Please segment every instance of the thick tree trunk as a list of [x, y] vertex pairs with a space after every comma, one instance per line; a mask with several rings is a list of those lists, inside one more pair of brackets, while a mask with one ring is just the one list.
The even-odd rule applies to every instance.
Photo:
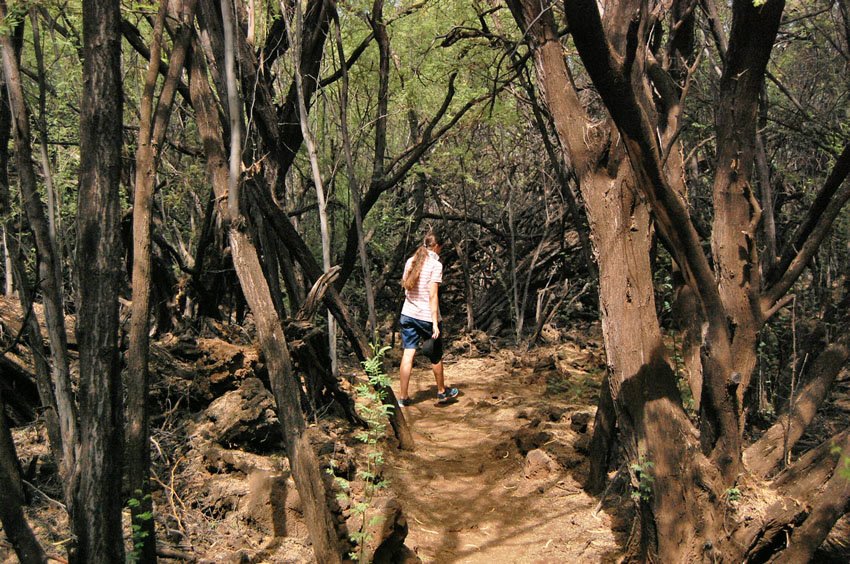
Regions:
[[121, 470], [123, 438], [122, 395], [118, 349], [118, 302], [116, 292], [121, 279], [120, 188], [123, 108], [121, 63], [120, 2], [116, 0], [82, 0], [83, 15], [84, 89], [81, 107], [80, 142], [80, 184], [77, 211], [77, 237], [76, 264], [79, 282], [77, 325], [80, 383], [80, 451], [78, 472], [72, 485], [73, 499], [70, 510], [76, 545], [69, 554], [71, 561], [79, 563], [113, 563], [125, 561], [121, 520]]
[[5, 416], [5, 404], [0, 390], [0, 486], [3, 492], [3, 501], [0, 505], [0, 519], [6, 536], [11, 543], [21, 564], [41, 564], [47, 562], [45, 554], [28, 524], [23, 511], [23, 506], [26, 502], [20, 475], [20, 468], [13, 440]]
[[[261, 348], [265, 358], [283, 432], [286, 450], [297, 488], [304, 502], [305, 515], [316, 557], [319, 562], [341, 562], [340, 548], [332, 518], [328, 506], [321, 469], [305, 432], [305, 426], [284, 332], [270, 293], [255, 246], [241, 226], [246, 222], [245, 216], [229, 217], [229, 209], [219, 209], [229, 226], [229, 239], [234, 263], [243, 293], [253, 313]], [[217, 199], [226, 202], [227, 188], [233, 181], [229, 176], [225, 162], [223, 141], [217, 123], [218, 117], [213, 105], [206, 74], [200, 54], [196, 52], [193, 56], [190, 88], [199, 128], [207, 155], [209, 168]]]
[[[656, 558], [670, 563], [696, 559], [703, 549], [702, 538], [721, 533], [710, 491], [718, 491], [718, 474], [699, 453], [695, 432], [682, 408], [675, 378], [667, 362], [655, 309], [649, 254], [651, 239], [648, 207], [635, 191], [633, 172], [624, 159], [623, 147], [586, 142], [588, 122], [569, 77], [552, 14], [533, 1], [516, 0], [508, 3], [522, 29], [527, 29], [533, 48], [538, 83], [555, 124], [561, 146], [576, 171], [599, 264], [599, 290], [604, 342], [609, 366], [609, 385], [618, 419], [621, 441], [629, 460], [633, 486], [639, 498], [642, 550], [641, 559]], [[594, 170], [603, 151], [608, 155], [607, 169]], [[701, 527], [696, 527], [695, 515], [699, 515]]]

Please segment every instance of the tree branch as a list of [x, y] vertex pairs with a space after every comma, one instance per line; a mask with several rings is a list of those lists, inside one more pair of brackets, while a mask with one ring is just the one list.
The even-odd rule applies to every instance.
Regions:
[[785, 249], [774, 270], [769, 273], [767, 280], [773, 282], [763, 291], [762, 308], [766, 313], [788, 291], [800, 275], [828, 233], [842, 208], [850, 197], [850, 183], [846, 182], [850, 171], [850, 143], [848, 143], [834, 165], [833, 169], [815, 199], [806, 217], [798, 229], [792, 244]]

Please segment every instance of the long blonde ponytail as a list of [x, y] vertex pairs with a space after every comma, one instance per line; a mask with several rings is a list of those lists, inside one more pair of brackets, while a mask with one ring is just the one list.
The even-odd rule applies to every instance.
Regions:
[[432, 249], [441, 243], [441, 239], [436, 231], [432, 230], [424, 238], [423, 245], [419, 246], [413, 256], [410, 269], [403, 278], [402, 285], [406, 290], [411, 291], [416, 288], [423, 266], [428, 255], [428, 250]]

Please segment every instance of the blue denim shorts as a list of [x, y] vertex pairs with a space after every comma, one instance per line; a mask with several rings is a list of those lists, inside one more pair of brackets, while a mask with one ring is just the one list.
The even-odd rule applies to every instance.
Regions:
[[[401, 315], [400, 320], [402, 344], [404, 349], [414, 349], [418, 347], [420, 343], [430, 339], [433, 332], [433, 327], [432, 322], [416, 319], [405, 315]], [[441, 328], [441, 336], [435, 340], [432, 340], [433, 346], [424, 347], [423, 350], [425, 354], [433, 364], [439, 363], [442, 358], [443, 353], [442, 338], [442, 326]]]

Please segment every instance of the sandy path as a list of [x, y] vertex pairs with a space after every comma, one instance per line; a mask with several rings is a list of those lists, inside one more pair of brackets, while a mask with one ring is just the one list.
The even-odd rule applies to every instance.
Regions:
[[[611, 518], [603, 511], [593, 515], [597, 501], [584, 493], [578, 484], [588, 465], [571, 447], [580, 435], [570, 429], [570, 413], [587, 407], [572, 405], [555, 397], [544, 397], [545, 383], [522, 384], [530, 379], [513, 370], [510, 376], [505, 361], [494, 357], [473, 358], [446, 365], [446, 381], [462, 390], [460, 396], [450, 404], [436, 404], [434, 379], [429, 369], [414, 369], [410, 392], [414, 402], [405, 412], [415, 434], [416, 452], [388, 452], [387, 472], [392, 489], [403, 505], [410, 526], [406, 544], [425, 562], [595, 562], [612, 560], [620, 553], [611, 528]], [[558, 464], [542, 477], [526, 478], [523, 471], [526, 459], [513, 438], [526, 432], [546, 432], [550, 437], [542, 448], [567, 465]], [[535, 422], [536, 415], [553, 406], [567, 411], [558, 422]]]

